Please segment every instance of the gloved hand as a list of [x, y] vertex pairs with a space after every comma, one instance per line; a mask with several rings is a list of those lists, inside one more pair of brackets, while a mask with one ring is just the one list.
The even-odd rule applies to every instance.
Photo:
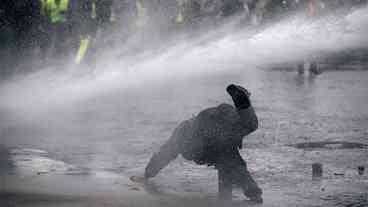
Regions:
[[231, 96], [236, 108], [239, 110], [241, 109], [245, 109], [249, 108], [251, 104], [249, 98], [251, 94], [249, 94], [251, 93], [241, 86], [233, 84], [230, 84], [226, 89], [227, 91], [230, 95]]

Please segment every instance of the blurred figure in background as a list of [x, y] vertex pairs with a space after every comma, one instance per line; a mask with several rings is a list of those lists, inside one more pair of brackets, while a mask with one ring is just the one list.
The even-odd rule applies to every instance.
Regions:
[[78, 1], [73, 1], [72, 18], [72, 30], [73, 32], [71, 36], [73, 43], [74, 61], [75, 64], [80, 64], [85, 57], [88, 50], [90, 46], [90, 43], [92, 36], [95, 36], [97, 30], [96, 13], [96, 0], [80, 0]]
[[96, 14], [94, 18], [92, 18], [94, 30], [94, 35], [97, 43], [101, 43], [102, 42], [106, 43], [109, 39], [107, 33], [111, 31], [113, 31], [113, 27], [116, 26], [116, 10], [114, 9], [116, 4], [116, 1], [112, 0], [94, 0], [96, 1], [95, 6], [96, 10]]
[[221, 18], [222, 8], [222, 0], [202, 0], [201, 3], [201, 28], [202, 26], [204, 30], [218, 27], [220, 21], [222, 17]]
[[255, 26], [258, 24], [257, 19], [256, 11], [258, 0], [245, 0], [246, 8], [247, 6], [248, 15], [248, 19], [249, 23], [250, 23]]
[[14, 21], [15, 10], [14, 5], [12, 0], [3, 0], [0, 5], [0, 62], [2, 63], [2, 67], [0, 67], [0, 77], [2, 78], [12, 73], [12, 69], [15, 67], [16, 59], [12, 54], [17, 54], [16, 41], [16, 25]]
[[136, 9], [136, 5], [135, 0], [122, 0], [116, 1], [116, 0], [113, 2], [112, 15], [113, 22], [114, 27], [113, 29], [114, 33], [110, 34], [116, 41], [125, 42], [130, 35], [136, 30], [134, 22], [136, 21], [136, 16], [137, 14]]
[[[322, 2], [318, 0], [307, 0], [304, 2], [299, 2], [304, 5], [306, 17], [306, 18], [312, 21], [316, 19], [317, 17], [322, 15], [324, 11], [325, 6], [324, 6], [323, 2]], [[309, 75], [318, 75], [323, 72], [318, 68], [317, 62], [313, 59], [315, 59], [315, 57], [309, 57], [297, 64], [297, 68], [298, 74], [302, 75], [303, 74], [305, 73], [305, 66], [307, 66], [309, 70]]]
[[43, 53], [46, 59], [51, 58], [60, 62], [64, 62], [67, 56], [69, 50], [70, 51], [72, 47], [72, 43], [70, 38], [72, 33], [72, 5], [70, 0], [41, 0], [42, 27], [46, 37], [43, 46]]
[[83, 61], [92, 67], [96, 58], [96, 54], [99, 42], [105, 42], [108, 37], [104, 37], [103, 30], [107, 29], [106, 25], [110, 24], [114, 20], [112, 11], [113, 5], [113, 0], [79, 0], [77, 8], [75, 11], [77, 17], [76, 18], [74, 27], [76, 31], [74, 35], [79, 37], [78, 47], [76, 49], [76, 55], [73, 61], [77, 64], [79, 64]]
[[357, 7], [360, 8], [358, 7], [363, 7], [368, 5], [368, 0], [352, 0], [353, 6], [357, 8]]
[[[168, 0], [151, 0], [150, 7], [149, 17], [150, 19], [150, 30], [152, 30], [154, 35], [155, 35], [154, 39], [159, 41], [163, 41], [167, 40], [168, 35], [172, 35], [173, 30], [178, 29], [177, 25], [176, 24], [176, 19], [178, 15], [179, 11], [178, 10], [182, 11], [178, 1], [176, 0], [166, 1]], [[183, 22], [179, 22], [179, 26], [181, 23]], [[184, 13], [183, 16], [181, 17], [184, 17]]]
[[[4, 70], [4, 74], [16, 74], [16, 70], [27, 71], [31, 70], [32, 66], [32, 60], [35, 53], [34, 49], [38, 46], [39, 41], [40, 5], [38, 1], [16, 0], [3, 0], [0, 5], [0, 36], [1, 48], [5, 53], [1, 56], [5, 58], [1, 70]], [[24, 61], [18, 61], [20, 60], [26, 60]]]
[[282, 19], [288, 16], [289, 12], [289, 1], [285, 0], [259, 0], [256, 7], [257, 11], [257, 20], [258, 24], [267, 25], [272, 24], [276, 22], [278, 22]]
[[222, 6], [221, 11], [222, 17], [231, 17], [237, 15], [238, 15], [244, 12], [244, 5], [242, 1], [240, 0], [222, 0]]
[[142, 30], [148, 26], [148, 4], [147, 0], [135, 0], [134, 10], [135, 12], [135, 16], [134, 23], [133, 23], [137, 31], [141, 31]]
[[176, 28], [179, 29], [179, 32], [183, 32], [190, 33], [194, 34], [199, 31], [200, 27], [201, 15], [201, 5], [199, 1], [197, 0], [176, 0], [177, 2], [177, 13], [175, 18]]

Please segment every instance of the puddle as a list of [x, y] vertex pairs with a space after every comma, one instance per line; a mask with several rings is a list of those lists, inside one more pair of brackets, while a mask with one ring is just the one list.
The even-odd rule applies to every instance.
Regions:
[[23, 148], [16, 148], [12, 149], [8, 152], [10, 160], [13, 164], [15, 166], [15, 170], [17, 174], [27, 174], [31, 172], [37, 175], [44, 175], [50, 173], [56, 173], [68, 175], [83, 175], [88, 174], [86, 169], [73, 166], [62, 161], [53, 159], [49, 157], [49, 152], [37, 149]]
[[330, 195], [322, 199], [328, 202], [333, 204], [333, 206], [340, 207], [361, 207], [368, 206], [368, 194], [366, 193], [353, 193], [355, 194], [349, 193], [339, 193], [341, 194], [331, 195]]
[[327, 149], [331, 150], [344, 149], [368, 149], [368, 145], [366, 144], [359, 143], [353, 142], [333, 141], [325, 141], [321, 142], [308, 142], [298, 143], [294, 145], [288, 145], [299, 149], [313, 150], [316, 149]]
[[47, 155], [49, 153], [43, 150], [28, 148], [24, 148], [22, 149], [13, 149], [8, 153], [11, 155], [41, 155], [39, 156], [43, 155]]
[[33, 175], [46, 175], [51, 173], [55, 174], [59, 174], [71, 176], [84, 176], [107, 177], [115, 177], [120, 174], [126, 169], [122, 166], [115, 168], [102, 168], [94, 170], [90, 168], [75, 165], [67, 163], [63, 161], [50, 158], [48, 153], [49, 152], [37, 149], [20, 148], [16, 148], [11, 150], [6, 154], [9, 156], [9, 160], [12, 164], [14, 166], [15, 174], [22, 175], [29, 175], [30, 172]]

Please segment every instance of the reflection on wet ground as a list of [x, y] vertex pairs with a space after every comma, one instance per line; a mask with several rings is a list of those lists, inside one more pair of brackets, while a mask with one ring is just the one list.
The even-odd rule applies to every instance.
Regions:
[[18, 148], [14, 148], [16, 149], [11, 149], [8, 153], [9, 162], [13, 163], [14, 169], [14, 173], [17, 175], [23, 175], [29, 173], [40, 175], [42, 174], [46, 174], [51, 172], [56, 173], [61, 173], [69, 175], [84, 175], [88, 174], [88, 170], [84, 168], [77, 167], [59, 160], [55, 160], [49, 157], [49, 153], [43, 150], [27, 148], [22, 149]]
[[10, 158], [10, 156], [9, 152], [5, 147], [0, 145], [0, 176], [6, 175], [8, 174], [12, 174], [14, 171], [14, 164]]
[[298, 143], [294, 145], [290, 145], [300, 149], [307, 149], [312, 150], [317, 148], [322, 149], [361, 149], [368, 148], [368, 145], [366, 144], [349, 142], [337, 141], [324, 141], [320, 142], [310, 142]]
[[361, 207], [368, 206], [368, 193], [366, 192], [361, 192], [354, 194], [348, 193], [344, 193], [336, 194], [332, 196], [327, 196], [327, 197], [323, 199], [327, 201], [332, 201], [330, 206], [343, 207]]

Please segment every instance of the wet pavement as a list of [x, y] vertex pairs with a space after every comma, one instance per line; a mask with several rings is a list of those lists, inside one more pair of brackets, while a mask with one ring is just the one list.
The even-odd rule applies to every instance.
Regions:
[[[363, 146], [367, 144], [368, 127], [368, 111], [365, 104], [368, 99], [368, 73], [364, 71], [328, 71], [317, 77], [299, 76], [294, 71], [268, 71], [257, 69], [251, 74], [238, 71], [226, 74], [221, 74], [153, 85], [152, 87], [127, 91], [119, 89], [79, 102], [67, 107], [27, 114], [11, 111], [2, 111], [1, 121], [2, 143], [3, 150], [7, 155], [7, 168], [2, 164], [2, 175], [29, 180], [45, 177], [52, 179], [61, 175], [60, 180], [75, 180], [75, 176], [93, 180], [110, 180], [102, 185], [102, 191], [114, 192], [124, 188], [130, 191], [142, 191], [143, 187], [132, 184], [127, 177], [142, 174], [146, 163], [152, 154], [169, 136], [171, 132], [180, 121], [187, 119], [205, 107], [231, 101], [224, 89], [229, 82], [241, 83], [252, 91], [252, 99], [260, 120], [260, 129], [244, 139], [245, 147], [242, 154], [255, 178], [264, 190], [264, 206], [367, 206], [368, 179], [367, 174], [358, 175], [357, 166], [368, 166], [368, 148], [350, 148], [338, 147], [336, 143], [354, 142]], [[214, 198], [217, 191], [216, 170], [203, 166], [197, 166], [180, 158], [173, 162], [156, 177], [152, 181], [154, 188], [161, 194], [191, 194]], [[335, 144], [323, 148], [296, 148], [295, 143], [331, 142]], [[323, 178], [313, 181], [311, 165], [316, 162], [323, 164]], [[236, 201], [244, 198], [239, 190], [233, 194]], [[10, 179], [5, 181], [5, 187], [13, 187]], [[188, 91], [187, 84], [189, 80], [192, 84], [190, 88], [195, 89]], [[33, 185], [45, 182], [35, 181]]]

